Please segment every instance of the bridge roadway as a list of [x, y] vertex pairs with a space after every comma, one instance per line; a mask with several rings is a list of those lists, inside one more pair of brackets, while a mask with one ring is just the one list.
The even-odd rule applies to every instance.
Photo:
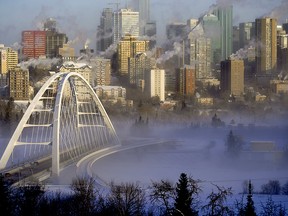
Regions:
[[[113, 146], [109, 147], [89, 153], [78, 161], [76, 164], [76, 172], [74, 177], [79, 176], [86, 176], [87, 174], [91, 177], [95, 178], [98, 183], [103, 186], [107, 186], [106, 182], [94, 173], [91, 168], [96, 161], [106, 156], [117, 152], [145, 146], [158, 144], [162, 144], [174, 141], [175, 140], [167, 140], [151, 138], [131, 138], [128, 140], [123, 140], [121, 145]], [[1, 172], [4, 174], [4, 178], [9, 181], [15, 185], [25, 184], [26, 183], [35, 181], [45, 181], [51, 177], [51, 171], [52, 157], [47, 157], [36, 161], [18, 166], [10, 169], [4, 170]], [[75, 164], [75, 161], [69, 160], [61, 164], [61, 171], [71, 164]]]

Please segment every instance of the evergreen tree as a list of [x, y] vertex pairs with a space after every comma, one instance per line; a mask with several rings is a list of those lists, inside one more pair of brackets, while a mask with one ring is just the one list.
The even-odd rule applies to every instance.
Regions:
[[240, 152], [242, 149], [243, 144], [243, 140], [238, 136], [233, 134], [232, 130], [230, 130], [229, 134], [227, 136], [226, 143], [225, 143], [227, 150], [228, 153], [232, 156], [237, 156]]
[[250, 180], [249, 182], [248, 189], [249, 191], [247, 197], [247, 203], [245, 207], [245, 216], [256, 216], [255, 208], [254, 206], [254, 202], [252, 198], [252, 185]]
[[189, 188], [189, 180], [186, 174], [185, 173], [181, 173], [179, 180], [176, 186], [176, 197], [174, 207], [175, 205], [175, 214], [173, 215], [197, 215], [197, 211], [193, 210], [191, 206], [192, 204], [192, 198], [193, 192], [197, 192], [198, 193], [197, 191], [194, 191]]

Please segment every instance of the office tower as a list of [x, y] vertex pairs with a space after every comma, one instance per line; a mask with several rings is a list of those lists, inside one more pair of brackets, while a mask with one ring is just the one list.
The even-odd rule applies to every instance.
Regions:
[[190, 54], [189, 65], [195, 68], [196, 78], [197, 79], [202, 79], [207, 78], [212, 76], [211, 62], [212, 60], [211, 39], [206, 37], [205, 37], [203, 28], [201, 23], [200, 22], [189, 34]]
[[121, 9], [118, 11], [114, 12], [114, 34], [113, 43], [115, 44], [123, 37], [127, 34], [128, 34], [135, 37], [139, 37], [139, 12], [132, 11], [131, 9]]
[[282, 74], [282, 72], [288, 72], [288, 35], [284, 29], [282, 28], [277, 31], [277, 68], [280, 73], [279, 78], [284, 78]]
[[149, 20], [150, 22], [150, 0], [139, 0], [137, 1], [138, 5], [139, 17], [140, 22], [147, 23]]
[[100, 57], [96, 57], [96, 58], [91, 59], [92, 71], [92, 80], [93, 86], [109, 86], [111, 83], [111, 60]]
[[28, 70], [24, 70], [17, 66], [13, 69], [9, 71], [9, 89], [10, 97], [11, 97], [15, 100], [29, 100], [29, 72]]
[[221, 56], [221, 60], [224, 60], [229, 58], [232, 53], [233, 47], [232, 47], [233, 23], [232, 24], [233, 18], [233, 9], [232, 5], [230, 6], [222, 6], [224, 7], [219, 6], [218, 8], [214, 9], [212, 13], [216, 16], [220, 22], [220, 28], [221, 32], [220, 36]]
[[137, 40], [136, 37], [131, 36], [127, 35], [119, 41], [117, 48], [118, 66], [119, 74], [122, 76], [128, 76], [128, 59], [131, 57], [135, 57], [137, 53], [140, 53], [148, 51], [149, 47], [149, 41], [143, 40]]
[[144, 53], [138, 53], [134, 56], [136, 57], [130, 57], [129, 60], [129, 69], [128, 67], [129, 73], [129, 83], [138, 87], [142, 89], [142, 92], [144, 89], [144, 84], [145, 86], [144, 77], [145, 73], [148, 73], [152, 68], [156, 66], [156, 60], [155, 58], [151, 58], [146, 55], [146, 53], [142, 52]]
[[211, 60], [211, 53], [212, 55], [211, 46], [211, 40], [208, 38], [202, 37], [200, 38], [195, 38], [194, 40], [190, 40], [190, 65], [195, 68], [196, 75], [196, 79], [201, 79], [210, 78], [212, 77]]
[[150, 0], [137, 0], [137, 4], [136, 11], [140, 12], [139, 13], [139, 19], [140, 31], [140, 35], [143, 35], [144, 33], [145, 26], [150, 20]]
[[97, 51], [102, 52], [103, 52], [112, 44], [113, 40], [113, 12], [111, 8], [104, 8], [100, 19], [100, 24], [98, 27], [97, 32], [97, 36], [96, 43]]
[[41, 57], [46, 56], [46, 31], [37, 31], [31, 30], [33, 31], [23, 31], [22, 34], [22, 46], [23, 46], [22, 50], [22, 54], [23, 54], [25, 58], [37, 58]]
[[221, 91], [226, 92], [227, 92], [231, 95], [237, 97], [241, 96], [244, 92], [244, 61], [242, 60], [230, 59], [221, 62], [221, 72], [220, 81]]
[[209, 14], [204, 15], [201, 21], [205, 35], [206, 37], [211, 39], [211, 52], [212, 50], [211, 62], [213, 66], [211, 67], [215, 68], [215, 65], [220, 63], [221, 59], [221, 47], [220, 38], [221, 34], [220, 21], [219, 21], [217, 16], [214, 15], [209, 13]]
[[243, 47], [248, 46], [251, 41], [254, 37], [255, 33], [255, 22], [247, 22], [243, 23], [240, 23], [239, 26], [239, 47], [241, 48], [245, 48]]
[[55, 32], [57, 31], [46, 31], [46, 57], [49, 58], [53, 58], [58, 57], [57, 55], [59, 52], [59, 48], [63, 48], [63, 45], [67, 43], [68, 42], [68, 38], [66, 35], [66, 34]]
[[195, 74], [195, 68], [194, 68], [190, 66], [184, 66], [186, 67], [176, 69], [176, 92], [183, 96], [192, 96], [195, 94], [196, 84], [195, 86], [196, 81]]
[[186, 23], [179, 23], [173, 22], [175, 23], [171, 23], [166, 26], [166, 35], [168, 40], [181, 40], [186, 36], [187, 32], [187, 27]]
[[287, 22], [282, 24], [283, 30], [285, 30], [286, 34], [288, 34], [288, 20], [285, 21]]
[[0, 74], [7, 74], [9, 70], [13, 69], [17, 66], [18, 62], [18, 52], [9, 47], [4, 47], [6, 46], [2, 45], [0, 47]]
[[236, 53], [240, 48], [240, 44], [239, 31], [239, 27], [237, 26], [233, 26], [233, 53]]
[[65, 45], [68, 41], [68, 37], [63, 33], [59, 33], [57, 30], [56, 26], [56, 22], [54, 19], [50, 18], [48, 18], [44, 23], [44, 31], [46, 31], [46, 58], [53, 58], [58, 57], [57, 55], [59, 52], [59, 48], [62, 48], [63, 46], [64, 43]]
[[144, 30], [144, 35], [147, 36], [148, 36], [149, 41], [150, 49], [153, 49], [156, 45], [156, 37], [157, 31], [156, 22], [154, 21], [150, 21], [146, 23]]
[[165, 100], [165, 70], [156, 68], [149, 70], [149, 73], [146, 73], [145, 76], [145, 90], [149, 96], [149, 97], [153, 97], [158, 96], [161, 102]]
[[267, 18], [260, 18], [255, 20], [255, 29], [257, 46], [256, 47], [256, 70], [258, 74], [258, 75], [263, 74], [270, 74], [276, 69], [277, 59], [277, 21], [276, 19], [265, 17]]

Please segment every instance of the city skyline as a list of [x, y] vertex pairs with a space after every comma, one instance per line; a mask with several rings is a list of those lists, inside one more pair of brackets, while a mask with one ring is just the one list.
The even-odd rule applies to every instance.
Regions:
[[[7, 46], [12, 46], [16, 47], [20, 45], [21, 39], [21, 31], [26, 30], [33, 30], [41, 27], [43, 21], [50, 17], [54, 18], [57, 22], [57, 26], [60, 32], [66, 33], [71, 43], [74, 43], [77, 49], [81, 48], [87, 40], [90, 41], [90, 47], [94, 50], [96, 42], [96, 33], [100, 18], [103, 8], [109, 7], [116, 9], [115, 2], [106, 0], [102, 1], [97, 1], [87, 0], [79, 2], [73, 2], [65, 0], [57, 1], [53, 0], [48, 2], [43, 0], [37, 1], [29, 0], [24, 2], [17, 0], [13, 1], [9, 1], [2, 0], [0, 4], [2, 8], [6, 8], [0, 15], [0, 43], [4, 43]], [[284, 22], [288, 17], [283, 16], [284, 12], [288, 10], [288, 1], [284, 0], [273, 0], [275, 1], [263, 0], [259, 1], [245, 0], [240, 2], [235, 0], [209, 0], [193, 2], [186, 0], [174, 1], [176, 0], [169, 0], [164, 3], [159, 0], [150, 0], [151, 19], [157, 21], [157, 39], [159, 43], [166, 39], [165, 30], [167, 24], [176, 21], [185, 22], [190, 18], [198, 18], [210, 10], [214, 4], [224, 4], [233, 3], [233, 25], [241, 23], [239, 22], [253, 21], [257, 18], [265, 16], [269, 16], [280, 19], [279, 23]], [[125, 1], [121, 0], [119, 8], [126, 7], [126, 2], [129, 7], [135, 7], [136, 0]]]

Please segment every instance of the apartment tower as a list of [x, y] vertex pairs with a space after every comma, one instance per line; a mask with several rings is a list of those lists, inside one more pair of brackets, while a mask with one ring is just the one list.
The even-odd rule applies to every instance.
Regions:
[[255, 19], [255, 29], [257, 46], [256, 47], [256, 70], [258, 75], [269, 74], [270, 74], [276, 69], [277, 63], [277, 20], [272, 18], [266, 17], [266, 18]]

